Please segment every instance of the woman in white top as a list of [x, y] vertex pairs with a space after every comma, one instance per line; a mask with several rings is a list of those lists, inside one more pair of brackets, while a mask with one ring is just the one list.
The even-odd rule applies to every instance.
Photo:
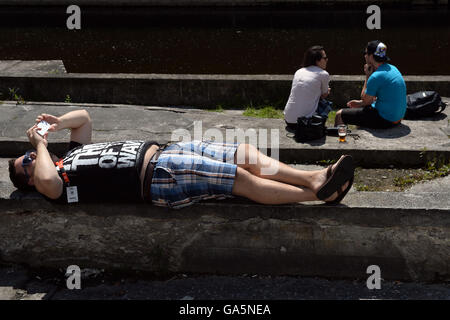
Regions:
[[298, 117], [311, 117], [317, 109], [320, 98], [325, 98], [330, 94], [329, 81], [329, 73], [325, 71], [327, 64], [328, 58], [322, 46], [313, 46], [304, 53], [303, 67], [295, 73], [292, 85], [290, 96], [284, 110], [285, 120], [289, 128], [295, 129]]

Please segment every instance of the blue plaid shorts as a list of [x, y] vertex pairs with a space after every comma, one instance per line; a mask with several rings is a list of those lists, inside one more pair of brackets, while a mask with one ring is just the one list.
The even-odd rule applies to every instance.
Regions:
[[152, 204], [174, 208], [181, 208], [192, 204], [201, 200], [214, 199], [223, 199], [232, 197], [232, 189], [234, 182], [237, 167], [234, 163], [234, 156], [239, 144], [235, 143], [222, 143], [195, 141], [183, 142], [170, 145], [161, 153], [155, 164], [151, 186]]

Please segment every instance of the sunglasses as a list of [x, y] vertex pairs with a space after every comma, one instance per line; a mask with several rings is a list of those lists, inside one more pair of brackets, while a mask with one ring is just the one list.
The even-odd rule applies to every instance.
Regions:
[[22, 162], [22, 166], [24, 170], [25, 176], [27, 180], [27, 182], [30, 178], [30, 176], [27, 171], [26, 167], [30, 165], [31, 164], [33, 160], [30, 155], [31, 155], [32, 152], [35, 152], [35, 150], [28, 150], [25, 154], [23, 159]]

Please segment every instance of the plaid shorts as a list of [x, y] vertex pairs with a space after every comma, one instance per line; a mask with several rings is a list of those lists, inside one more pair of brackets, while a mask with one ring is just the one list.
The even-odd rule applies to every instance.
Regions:
[[151, 187], [152, 203], [156, 205], [177, 208], [185, 207], [201, 200], [214, 199], [223, 199], [232, 197], [232, 189], [237, 167], [234, 163], [234, 156], [239, 144], [235, 143], [222, 143], [195, 141], [183, 142], [170, 145], [161, 153], [155, 164]]

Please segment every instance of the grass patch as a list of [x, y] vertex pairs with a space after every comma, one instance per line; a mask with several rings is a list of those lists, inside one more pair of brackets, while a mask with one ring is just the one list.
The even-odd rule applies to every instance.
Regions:
[[425, 170], [416, 174], [411, 174], [405, 177], [398, 177], [394, 179], [394, 185], [403, 189], [404, 189], [418, 182], [422, 181], [426, 181], [446, 176], [450, 174], [450, 161], [446, 163], [442, 160], [433, 160], [428, 162], [427, 162]]
[[284, 119], [284, 115], [282, 110], [277, 109], [272, 106], [268, 106], [256, 107], [248, 106], [244, 112], [243, 113], [244, 116], [260, 118], [267, 118]]
[[337, 160], [335, 159], [330, 159], [326, 160], [320, 160], [316, 162], [317, 164], [323, 166], [327, 166], [328, 168], [328, 166], [333, 164], [337, 162]]
[[361, 184], [357, 183], [359, 184], [355, 184], [355, 186], [354, 186], [357, 191], [365, 192], [372, 191], [370, 187], [367, 185]]
[[440, 161], [434, 160], [428, 162], [423, 168], [409, 169], [366, 169], [358, 167], [355, 170], [354, 188], [358, 191], [369, 191], [374, 192], [378, 191], [401, 192], [415, 184], [423, 181], [427, 181], [450, 175], [450, 161]]
[[19, 89], [17, 88], [9, 88], [10, 99], [13, 101], [16, 101], [17, 104], [26, 104], [25, 100], [24, 99], [21, 95], [18, 94]]
[[224, 112], [224, 107], [223, 109], [222, 105], [217, 105], [216, 108], [208, 108], [207, 111], [210, 112]]
[[326, 126], [329, 127], [334, 127], [335, 120], [336, 114], [337, 111], [333, 110], [329, 112], [327, 121], [326, 122]]

